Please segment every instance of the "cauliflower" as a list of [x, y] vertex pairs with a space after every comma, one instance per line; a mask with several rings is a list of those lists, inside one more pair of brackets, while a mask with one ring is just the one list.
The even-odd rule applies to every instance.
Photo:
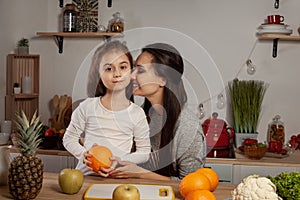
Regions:
[[276, 191], [276, 187], [271, 181], [271, 180], [265, 177], [261, 177], [258, 175], [251, 175], [245, 178], [244, 178], [242, 182], [232, 191], [232, 200], [283, 200], [277, 195]]

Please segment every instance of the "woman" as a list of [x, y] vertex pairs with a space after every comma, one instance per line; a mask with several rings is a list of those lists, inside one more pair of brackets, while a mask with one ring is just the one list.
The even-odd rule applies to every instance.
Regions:
[[134, 91], [134, 95], [145, 97], [144, 110], [148, 118], [150, 128], [151, 146], [152, 150], [149, 161], [139, 166], [129, 162], [119, 162], [119, 167], [110, 172], [110, 177], [119, 178], [141, 178], [161, 180], [180, 180], [188, 174], [204, 166], [206, 151], [206, 145], [204, 136], [198, 119], [186, 106], [187, 96], [184, 87], [182, 77], [184, 69], [183, 59], [175, 48], [167, 44], [161, 43], [157, 43], [146, 46], [142, 49], [142, 53], [137, 58], [132, 76]]

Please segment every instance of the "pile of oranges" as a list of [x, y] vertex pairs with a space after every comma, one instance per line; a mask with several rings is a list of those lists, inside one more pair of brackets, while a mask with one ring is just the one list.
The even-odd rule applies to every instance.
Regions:
[[216, 198], [213, 192], [216, 188], [218, 186], [219, 180], [217, 173], [212, 169], [210, 168], [200, 168], [194, 172], [189, 174], [182, 179], [179, 186], [180, 193], [185, 199], [186, 200], [216, 200]]

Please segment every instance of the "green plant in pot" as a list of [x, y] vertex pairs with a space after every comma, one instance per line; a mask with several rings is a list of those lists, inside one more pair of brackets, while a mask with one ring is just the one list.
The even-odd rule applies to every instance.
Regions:
[[257, 139], [257, 127], [259, 123], [260, 116], [262, 104], [268, 86], [265, 82], [257, 80], [241, 80], [235, 79], [232, 81], [228, 82], [228, 90], [231, 102], [233, 125], [236, 135], [235, 141], [236, 143], [236, 147], [242, 146], [244, 139], [249, 138], [253, 139]]
[[18, 54], [29, 54], [29, 40], [27, 38], [23, 38], [19, 40], [17, 45], [18, 47]]

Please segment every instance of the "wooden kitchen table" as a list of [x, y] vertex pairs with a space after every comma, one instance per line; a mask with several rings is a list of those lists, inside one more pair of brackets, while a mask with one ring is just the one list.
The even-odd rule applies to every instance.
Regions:
[[[65, 194], [61, 192], [58, 182], [58, 173], [49, 173], [45, 172], [44, 175], [43, 186], [41, 191], [35, 200], [81, 200], [86, 189], [92, 184], [98, 183], [100, 184], [107, 183], [122, 184], [126, 183], [137, 184], [151, 184], [168, 185], [173, 187], [175, 194], [176, 200], [183, 199], [179, 192], [179, 182], [169, 181], [158, 181], [142, 179], [112, 179], [104, 178], [93, 176], [86, 176], [83, 185], [81, 189], [77, 194], [71, 195]], [[231, 191], [234, 189], [235, 185], [231, 184], [219, 184], [219, 185], [214, 193], [217, 199], [218, 200], [223, 200], [230, 197]], [[8, 186], [0, 186], [0, 199], [2, 200], [13, 199], [9, 192]]]

